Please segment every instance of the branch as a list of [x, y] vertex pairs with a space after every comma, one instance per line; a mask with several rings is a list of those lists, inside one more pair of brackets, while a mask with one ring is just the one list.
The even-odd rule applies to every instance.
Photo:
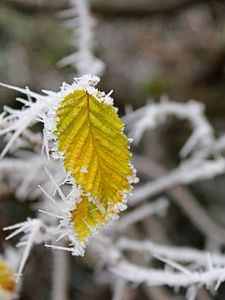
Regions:
[[67, 295], [68, 275], [69, 264], [68, 259], [69, 261], [68, 253], [65, 251], [57, 251], [53, 250], [52, 252], [53, 256], [53, 278], [52, 299], [55, 300], [67, 300]]
[[178, 168], [164, 176], [158, 179], [156, 179], [140, 186], [135, 189], [130, 203], [136, 203], [146, 198], [151, 197], [160, 193], [166, 190], [168, 190], [178, 185], [183, 184], [188, 184], [202, 180], [210, 179], [225, 173], [225, 159], [219, 158], [218, 160], [192, 161], [191, 160], [181, 164]]
[[124, 299], [124, 295], [125, 289], [127, 284], [126, 281], [120, 278], [117, 278], [115, 283], [114, 285], [113, 296], [112, 300], [122, 300]]
[[37, 185], [43, 185], [48, 191], [52, 191], [52, 185], [48, 179], [45, 172], [43, 168], [46, 167], [54, 174], [57, 182], [61, 182], [65, 179], [66, 175], [61, 165], [57, 162], [53, 160], [48, 160], [44, 155], [40, 156], [32, 153], [31, 152], [21, 151], [20, 155], [25, 157], [17, 158], [6, 158], [0, 161], [0, 180], [6, 180], [8, 186], [2, 186], [2, 189], [0, 189], [0, 197], [6, 196], [11, 194], [15, 195], [17, 199], [24, 200], [31, 200], [36, 199], [43, 196]]
[[[204, 286], [209, 289], [213, 287], [217, 290], [221, 282], [225, 281], [225, 273], [223, 265], [217, 266], [213, 265], [210, 255], [208, 258], [208, 264], [204, 265], [204, 269], [200, 267], [197, 271], [191, 271], [186, 267], [167, 259], [156, 257], [171, 267], [170, 270], [164, 269], [145, 268], [130, 262], [124, 258], [117, 244], [113, 243], [108, 237], [99, 236], [93, 250], [98, 252], [101, 257], [102, 262], [107, 264], [109, 270], [127, 281], [140, 284], [145, 283], [151, 286], [158, 286], [165, 285], [173, 287], [190, 287], [196, 285], [197, 288]], [[108, 251], [104, 251], [107, 247]]]
[[[144, 253], [142, 252], [148, 253], [152, 256], [156, 255], [159, 256], [165, 257], [171, 260], [179, 262], [188, 263], [193, 262], [191, 263], [196, 263], [199, 265], [206, 266], [208, 262], [208, 257], [209, 253], [205, 251], [201, 251], [189, 248], [181, 247], [166, 246], [155, 243], [149, 240], [144, 241], [138, 240], [134, 240], [126, 238], [121, 238], [117, 241], [116, 245], [120, 250], [125, 251], [129, 250], [134, 251], [140, 253]], [[220, 254], [214, 253], [210, 253], [210, 260], [214, 266], [215, 265], [220, 266], [225, 265], [225, 256]]]
[[[170, 197], [171, 195], [171, 200], [175, 202], [179, 206], [198, 229], [206, 236], [210, 237], [210, 239], [215, 240], [221, 243], [225, 244], [225, 230], [215, 223], [210, 217], [204, 209], [200, 206], [198, 202], [190, 192], [184, 187], [178, 186], [167, 192]], [[134, 164], [140, 172], [152, 178], [160, 177], [164, 176], [167, 172], [165, 169], [156, 163], [145, 157], [142, 157], [135, 155], [135, 162]]]
[[71, 4], [71, 8], [67, 10], [62, 11], [60, 14], [61, 17], [66, 18], [65, 25], [72, 29], [71, 43], [75, 50], [75, 52], [65, 57], [58, 62], [58, 65], [62, 67], [70, 65], [76, 70], [76, 75], [79, 77], [86, 74], [90, 74], [101, 75], [105, 69], [104, 63], [93, 54], [94, 46], [94, 20], [91, 15], [90, 11], [89, 2], [86, 0], [70, 0]]
[[191, 135], [181, 150], [180, 153], [182, 157], [185, 157], [194, 151], [210, 146], [214, 140], [214, 131], [211, 125], [207, 119], [205, 115], [205, 109], [204, 105], [196, 101], [191, 100], [186, 103], [182, 103], [171, 101], [166, 97], [162, 97], [161, 102], [159, 103], [150, 103], [126, 115], [123, 119], [125, 123], [128, 127], [130, 134], [134, 139], [135, 143], [139, 143], [144, 133], [148, 129], [154, 129], [165, 122], [170, 116], [174, 116], [182, 120], [187, 120], [190, 124], [192, 131]]
[[215, 283], [216, 287], [225, 279], [225, 273], [224, 268], [215, 268], [209, 271], [198, 272], [192, 273], [185, 273], [169, 271], [159, 270], [148, 268], [148, 269], [125, 261], [121, 261], [116, 267], [112, 267], [111, 270], [113, 273], [129, 281], [140, 284], [142, 283], [146, 283], [151, 286], [155, 286], [166, 285], [172, 287], [187, 287], [193, 285], [201, 285], [210, 286]]
[[27, 221], [13, 225], [3, 228], [3, 230], [14, 230], [11, 234], [6, 237], [6, 241], [16, 236], [21, 233], [23, 233], [24, 234], [20, 240], [17, 244], [17, 247], [24, 247], [24, 251], [21, 258], [17, 273], [17, 282], [22, 274], [23, 270], [31, 252], [32, 248], [35, 244], [39, 244], [45, 241], [48, 237], [47, 228], [41, 220], [37, 219], [27, 219]]

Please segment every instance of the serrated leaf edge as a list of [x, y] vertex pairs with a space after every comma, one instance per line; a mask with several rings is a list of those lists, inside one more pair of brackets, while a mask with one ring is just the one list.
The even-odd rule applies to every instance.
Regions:
[[[80, 202], [83, 196], [87, 196], [91, 200], [92, 196], [84, 193], [81, 186], [76, 184], [74, 179], [68, 171], [67, 173], [67, 181], [71, 186], [71, 196], [68, 200], [68, 206], [65, 206], [64, 211], [63, 218], [60, 222], [60, 228], [63, 228], [64, 232], [68, 237], [73, 248], [73, 255], [84, 255], [84, 250], [91, 237], [95, 236], [103, 227], [109, 226], [112, 221], [118, 218], [118, 213], [126, 209], [127, 198], [131, 194], [133, 183], [137, 182], [136, 171], [130, 160], [129, 163], [133, 176], [129, 176], [128, 181], [130, 185], [131, 191], [126, 190], [122, 191], [123, 199], [121, 203], [115, 205], [110, 210], [112, 214], [108, 214], [108, 218], [104, 224], [92, 228], [90, 236], [83, 241], [84, 242], [79, 241], [71, 221], [72, 217], [72, 213]], [[104, 92], [100, 92], [95, 86], [101, 80], [96, 76], [86, 75], [80, 78], [75, 78], [73, 83], [71, 85], [64, 83], [63, 84], [59, 93], [54, 94], [55, 101], [47, 113], [48, 118], [48, 122], [45, 123], [44, 134], [48, 142], [48, 147], [52, 158], [64, 161], [64, 153], [57, 150], [59, 149], [58, 145], [57, 136], [53, 133], [56, 131], [57, 121], [57, 111], [60, 106], [61, 101], [67, 96], [78, 90], [84, 90], [90, 95], [94, 96], [99, 102], [112, 106], [117, 113], [117, 109], [113, 105], [113, 100], [111, 97], [111, 91], [107, 96]], [[74, 189], [79, 191], [81, 197], [74, 197], [73, 192]], [[126, 137], [122, 129], [121, 134]]]

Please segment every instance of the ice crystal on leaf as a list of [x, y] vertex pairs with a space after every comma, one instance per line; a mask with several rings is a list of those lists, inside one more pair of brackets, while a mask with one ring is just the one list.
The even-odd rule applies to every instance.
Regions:
[[92, 77], [88, 84], [83, 86], [79, 83], [75, 89], [67, 88], [62, 93], [63, 97], [55, 112], [56, 126], [53, 133], [57, 142], [56, 151], [61, 154], [66, 171], [70, 173], [73, 180], [82, 188], [83, 194], [79, 201], [71, 212], [71, 221], [74, 227], [75, 234], [80, 242], [86, 242], [88, 238], [93, 232], [111, 219], [117, 216], [119, 210], [124, 209], [125, 199], [126, 194], [131, 192], [131, 188], [130, 181], [133, 181], [135, 176], [132, 168], [130, 162], [131, 155], [127, 146], [128, 140], [126, 136], [122, 133], [124, 126], [119, 118], [115, 109], [112, 105], [111, 97], [100, 92], [93, 86], [97, 82], [96, 77]]
[[[100, 91], [95, 87], [100, 79], [96, 76], [86, 75], [75, 80], [71, 85], [64, 83], [59, 93], [44, 91], [47, 96], [42, 96], [25, 89], [14, 88], [36, 99], [36, 102], [25, 102], [26, 106], [21, 112], [13, 112], [5, 118], [10, 120], [8, 127], [3, 118], [3, 123], [7, 128], [3, 131], [12, 132], [13, 142], [22, 132], [17, 130], [17, 125], [26, 121], [25, 129], [35, 122], [40, 121], [44, 123], [44, 143], [46, 150], [53, 158], [61, 160], [68, 175], [68, 181], [74, 190], [79, 190], [80, 198], [74, 197], [73, 193], [64, 198], [63, 218], [60, 222], [60, 228], [68, 233], [69, 239], [76, 249], [83, 249], [89, 238], [99, 229], [117, 216], [120, 211], [126, 208], [126, 197], [131, 192], [132, 184], [135, 180], [135, 172], [130, 162], [131, 156], [128, 147], [129, 140], [123, 133], [124, 126], [117, 113], [117, 109], [113, 105], [113, 100], [110, 95]], [[31, 110], [35, 119], [28, 117]], [[73, 252], [83, 254], [83, 251]], [[12, 145], [11, 140], [8, 145]]]

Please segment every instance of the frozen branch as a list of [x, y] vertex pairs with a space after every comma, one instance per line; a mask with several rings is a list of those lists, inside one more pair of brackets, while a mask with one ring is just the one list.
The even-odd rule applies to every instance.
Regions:
[[68, 27], [72, 29], [72, 39], [71, 43], [77, 50], [76, 52], [71, 54], [59, 61], [59, 66], [66, 66], [71, 65], [76, 69], [78, 77], [86, 74], [101, 75], [104, 70], [104, 63], [99, 59], [94, 56], [93, 51], [94, 44], [93, 40], [93, 36], [94, 20], [90, 14], [90, 9], [89, 4], [87, 0], [70, 0], [72, 8], [62, 12], [60, 15], [69, 19], [66, 23]]
[[114, 286], [113, 296], [112, 300], [123, 300], [124, 298], [124, 294], [126, 286], [126, 282], [125, 280], [121, 278], [117, 278], [115, 283]]
[[[167, 191], [166, 192], [174, 203], [180, 207], [190, 220], [205, 236], [220, 243], [225, 244], [225, 231], [223, 227], [218, 224], [214, 221], [203, 207], [199, 204], [197, 200], [191, 192], [186, 187], [182, 186], [177, 186], [172, 189]], [[153, 161], [147, 157], [135, 155], [135, 164], [140, 172], [146, 176], [150, 178], [158, 178], [163, 177], [167, 174], [167, 170], [157, 162]]]
[[125, 261], [121, 261], [116, 267], [111, 268], [111, 271], [115, 274], [125, 279], [125, 280], [140, 284], [145, 283], [151, 286], [167, 285], [167, 286], [180, 288], [181, 287], [188, 287], [192, 285], [196, 285], [210, 287], [213, 285], [215, 289], [218, 288], [219, 284], [225, 280], [225, 274], [224, 267], [220, 268], [215, 268], [211, 270], [207, 271], [197, 272], [187, 274], [182, 272], [176, 272], [163, 270], [159, 270], [150, 268], [145, 268]]
[[[42, 121], [43, 123], [43, 116], [47, 113], [49, 106], [53, 101], [51, 97], [46, 96], [38, 94], [27, 89], [20, 88], [5, 84], [0, 83], [1, 86], [14, 90], [18, 91], [26, 95], [27, 95], [28, 99], [24, 99], [18, 98], [16, 100], [23, 103], [24, 105], [23, 109], [12, 109], [8, 107], [4, 107], [4, 111], [0, 119], [0, 137], [5, 135], [10, 134], [10, 138], [7, 143], [1, 154], [1, 158], [5, 156], [12, 146], [15, 141], [19, 138], [21, 134], [27, 130], [27, 128], [32, 126], [36, 123]], [[32, 98], [37, 101], [33, 103]]]
[[25, 247], [24, 250], [20, 263], [17, 274], [17, 282], [19, 279], [21, 275], [22, 277], [22, 274], [23, 270], [31, 251], [34, 244], [39, 244], [49, 239], [46, 228], [42, 221], [38, 219], [28, 219], [27, 221], [10, 226], [3, 228], [3, 230], [14, 230], [11, 234], [7, 236], [6, 240], [8, 240], [12, 238], [21, 233], [25, 233], [24, 234], [17, 245], [17, 247]]
[[197, 151], [193, 154], [193, 157], [197, 159], [204, 159], [210, 156], [218, 157], [219, 156], [224, 152], [225, 148], [225, 135], [221, 135], [218, 139], [215, 139], [211, 144], [204, 148]]
[[20, 157], [16, 158], [5, 158], [2, 160], [0, 160], [0, 180], [7, 180], [11, 192], [14, 192], [16, 197], [21, 200], [34, 199], [41, 197], [43, 198], [43, 195], [37, 185], [43, 185], [49, 192], [53, 189], [52, 185], [48, 179], [48, 177], [44, 171], [44, 167], [47, 167], [51, 172], [55, 174], [55, 180], [58, 182], [62, 182], [66, 176], [65, 171], [59, 162], [53, 160], [49, 160], [43, 155], [38, 155], [31, 152], [21, 151], [20, 153]]
[[197, 181], [210, 179], [225, 173], [225, 159], [221, 158], [215, 160], [195, 160], [195, 159], [187, 161], [183, 163], [176, 169], [172, 171], [167, 175], [158, 179], [156, 179], [136, 188], [130, 201], [133, 204], [145, 199], [153, 196], [181, 184], [189, 184]]
[[153, 129], [165, 122], [169, 116], [174, 116], [180, 119], [189, 121], [191, 126], [193, 130], [192, 134], [186, 143], [183, 147], [181, 151], [181, 156], [184, 157], [186, 156], [194, 150], [205, 147], [209, 146], [213, 140], [214, 132], [212, 127], [207, 120], [204, 114], [204, 106], [201, 104], [193, 100], [186, 103], [182, 103], [170, 102], [167, 98], [163, 97], [161, 103], [157, 104], [151, 103], [135, 111], [130, 113], [124, 117], [124, 120], [130, 130], [130, 134], [134, 139], [135, 142], [138, 143], [142, 137], [145, 130], [149, 129]]
[[205, 251], [199, 251], [194, 249], [181, 247], [176, 247], [160, 245], [148, 240], [144, 241], [138, 240], [133, 240], [123, 237], [125, 238], [120, 238], [116, 244], [118, 248], [123, 251], [128, 251], [126, 250], [133, 251], [139, 253], [148, 253], [149, 255], [154, 257], [155, 255], [165, 257], [168, 259], [179, 262], [188, 263], [195, 263], [201, 266], [206, 266], [208, 263], [208, 257], [210, 254], [210, 260], [213, 265], [221, 266], [225, 266], [225, 255], [214, 253], [209, 253]]
[[[225, 141], [224, 136], [217, 140], [214, 138], [214, 131], [204, 114], [204, 109], [203, 105], [197, 102], [193, 101], [186, 103], [180, 103], [170, 102], [164, 98], [160, 104], [150, 104], [126, 115], [124, 119], [130, 129], [130, 131], [134, 138], [138, 142], [146, 129], [153, 129], [164, 122], [165, 122], [168, 116], [175, 116], [180, 119], [184, 119], [189, 121], [193, 131], [190, 137], [182, 149], [180, 154], [184, 157], [191, 153], [193, 153], [191, 157], [182, 163], [174, 170], [167, 175], [153, 181], [145, 184], [135, 189], [131, 203], [135, 203], [148, 197], [150, 197], [181, 184], [189, 184], [196, 181], [210, 179], [225, 173], [225, 160], [221, 157], [220, 153], [225, 147]], [[217, 158], [209, 159], [210, 155]]]
[[52, 296], [52, 300], [67, 300], [67, 295], [68, 275], [68, 270], [69, 268], [68, 263], [69, 256], [68, 258], [68, 253], [65, 251], [54, 251], [53, 249], [53, 281]]
[[[217, 289], [221, 283], [225, 280], [225, 272], [224, 270], [225, 256], [214, 254], [211, 255], [206, 252], [197, 251], [193, 249], [189, 249], [163, 246], [158, 245], [154, 243], [133, 241], [128, 239], [120, 239], [117, 243], [113, 243], [108, 236], [106, 237], [100, 236], [94, 245], [93, 249], [95, 253], [97, 252], [101, 258], [102, 263], [106, 264], [109, 271], [127, 281], [140, 284], [145, 283], [151, 286], [161, 286], [166, 285], [177, 288], [183, 287], [188, 288], [195, 285], [197, 289], [203, 286], [210, 289], [211, 288]], [[143, 251], [154, 256], [157, 259], [159, 259], [170, 267], [170, 269], [160, 270], [161, 269], [143, 267], [133, 263], [125, 259], [121, 251], [133, 250], [138, 254], [139, 253], [144, 254]], [[184, 263], [193, 263], [192, 268], [195, 266], [195, 271], [192, 271], [176, 262], [180, 260]], [[107, 247], [108, 251], [104, 251]], [[170, 260], [174, 258], [177, 260]], [[188, 258], [190, 254], [190, 260]]]

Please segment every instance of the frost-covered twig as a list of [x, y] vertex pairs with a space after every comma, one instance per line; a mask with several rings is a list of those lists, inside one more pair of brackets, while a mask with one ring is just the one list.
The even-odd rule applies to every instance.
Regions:
[[163, 270], [159, 270], [150, 268], [146, 268], [130, 263], [126, 261], [121, 261], [123, 262], [118, 263], [116, 267], [112, 267], [111, 270], [116, 275], [120, 276], [126, 280], [131, 282], [140, 284], [145, 283], [151, 286], [155, 286], [166, 285], [172, 287], [186, 287], [194, 285], [209, 287], [213, 285], [215, 289], [218, 288], [219, 284], [225, 280], [225, 272], [224, 267], [220, 268], [215, 268], [211, 270], [207, 271], [188, 273], [178, 272]]
[[114, 283], [114, 288], [112, 300], [123, 300], [124, 298], [124, 293], [126, 286], [126, 280], [125, 280], [121, 278], [117, 278], [115, 284]]
[[39, 197], [44, 196], [38, 188], [38, 185], [43, 185], [48, 191], [52, 191], [52, 185], [49, 181], [45, 173], [43, 168], [46, 167], [55, 175], [55, 180], [58, 182], [62, 182], [66, 176], [65, 171], [59, 162], [52, 160], [48, 160], [46, 156], [42, 155], [38, 155], [32, 152], [22, 151], [18, 158], [5, 158], [2, 160], [0, 160], [0, 180], [7, 180], [10, 190], [15, 193], [16, 197], [20, 200], [35, 199]]
[[181, 247], [177, 247], [161, 245], [155, 243], [149, 240], [144, 241], [138, 240], [133, 240], [128, 238], [122, 237], [117, 241], [116, 245], [120, 250], [124, 251], [128, 250], [140, 253], [147, 253], [152, 256], [156, 255], [164, 257], [174, 261], [186, 263], [195, 263], [199, 266], [207, 266], [208, 262], [208, 255], [210, 256], [210, 260], [213, 265], [221, 266], [225, 266], [225, 255], [217, 253], [209, 253], [205, 251], [201, 251], [194, 249]]
[[68, 258], [69, 260], [68, 253], [65, 251], [54, 251], [53, 249], [53, 279], [52, 296], [52, 300], [67, 300], [67, 293], [68, 277], [69, 265]]
[[62, 59], [59, 63], [60, 66], [65, 66], [70, 65], [74, 67], [77, 71], [78, 76], [83, 76], [81, 75], [88, 74], [101, 75], [104, 70], [104, 64], [101, 60], [94, 56], [93, 51], [94, 42], [93, 35], [94, 20], [90, 14], [90, 9], [89, 4], [87, 0], [70, 0], [72, 7], [71, 9], [62, 12], [60, 16], [68, 18], [70, 19], [66, 22], [67, 26], [73, 30], [72, 36], [72, 40], [71, 44], [77, 49], [77, 51]]
[[[167, 191], [167, 193], [172, 201], [181, 208], [190, 220], [204, 235], [212, 240], [216, 241], [223, 244], [225, 243], [225, 230], [211, 218], [207, 211], [199, 204], [197, 200], [191, 192], [185, 187], [181, 186], [177, 186], [172, 189]], [[157, 178], [164, 177], [167, 173], [167, 169], [158, 163], [144, 156], [135, 155], [135, 164], [140, 172], [146, 176], [150, 178]], [[131, 198], [130, 204], [132, 200]]]
[[225, 159], [219, 158], [215, 160], [194, 160], [196, 159], [186, 161], [183, 163], [176, 169], [172, 171], [167, 175], [158, 179], [151, 181], [135, 189], [132, 198], [130, 202], [133, 204], [164, 191], [172, 188], [175, 186], [182, 184], [189, 184], [197, 181], [209, 179], [225, 173]]
[[225, 136], [223, 133], [223, 135], [218, 138], [219, 139], [214, 139], [214, 141], [207, 147], [205, 147], [194, 153], [193, 156], [196, 159], [204, 159], [210, 156], [218, 157], [219, 156], [224, 152], [225, 148]]
[[214, 138], [214, 132], [212, 127], [206, 118], [204, 114], [204, 106], [198, 102], [193, 100], [186, 103], [179, 103], [170, 101], [164, 96], [160, 104], [151, 103], [135, 111], [130, 113], [124, 117], [124, 120], [130, 129], [130, 133], [136, 143], [139, 142], [143, 134], [146, 129], [153, 129], [159, 125], [165, 122], [168, 116], [175, 116], [180, 119], [184, 119], [189, 121], [192, 128], [193, 132], [191, 136], [188, 140], [183, 147], [181, 151], [181, 156], [184, 157], [186, 156], [194, 150], [205, 147], [210, 146]]
[[17, 282], [22, 274], [24, 267], [29, 256], [32, 248], [34, 244], [39, 244], [49, 239], [49, 235], [47, 233], [46, 227], [40, 219], [28, 219], [27, 221], [13, 225], [3, 228], [5, 230], [15, 230], [9, 235], [8, 235], [6, 239], [8, 240], [12, 238], [21, 233], [25, 233], [24, 234], [17, 245], [17, 247], [25, 247], [23, 253], [17, 273]]
[[[225, 173], [225, 161], [221, 156], [220, 152], [225, 148], [225, 141], [224, 136], [217, 140], [214, 138], [214, 131], [204, 114], [204, 105], [192, 100], [187, 103], [176, 103], [164, 98], [160, 104], [151, 103], [133, 112], [128, 113], [124, 119], [130, 129], [132, 135], [137, 142], [140, 140], [145, 130], [149, 128], [153, 129], [165, 121], [169, 115], [175, 116], [181, 119], [185, 119], [189, 121], [193, 130], [191, 136], [186, 143], [181, 151], [181, 155], [184, 157], [191, 153], [193, 154], [190, 158], [183, 162], [174, 170], [165, 176], [143, 185], [135, 190], [131, 201], [134, 203], [164, 191], [180, 184], [189, 184], [196, 181], [209, 179]], [[216, 158], [212, 159], [208, 159], [211, 155]]]
[[[212, 288], [217, 289], [221, 283], [225, 280], [224, 257], [218, 254], [213, 254], [211, 255], [204, 252], [186, 249], [180, 249], [173, 247], [166, 247], [157, 245], [153, 243], [149, 244], [146, 244], [146, 252], [151, 249], [155, 258], [159, 259], [165, 263], [171, 268], [163, 270], [161, 269], [143, 267], [133, 263], [125, 259], [121, 251], [124, 250], [132, 250], [140, 252], [145, 248], [144, 244], [140, 242], [140, 248], [134, 240], [134, 245], [132, 245], [129, 239], [120, 240], [116, 243], [112, 242], [108, 236], [99, 236], [96, 244], [92, 245], [94, 253], [98, 252], [103, 263], [107, 265], [108, 270], [127, 281], [140, 284], [145, 283], [151, 286], [158, 286], [167, 285], [173, 287], [185, 287], [187, 288], [195, 285], [197, 289], [203, 286], [207, 288]], [[195, 270], [193, 271], [171, 259], [177, 255], [179, 260], [184, 260], [181, 262], [195, 264]], [[188, 260], [188, 255], [187, 251], [191, 251], [189, 253], [193, 260]], [[126, 248], [126, 241], [128, 242], [128, 246]], [[104, 251], [107, 247], [108, 251]]]
[[[35, 93], [26, 88], [27, 89], [20, 88], [6, 84], [0, 83], [1, 86], [14, 90], [18, 91], [28, 96], [28, 99], [17, 98], [17, 101], [21, 102], [25, 105], [22, 110], [18, 109], [19, 110], [8, 108], [10, 107], [4, 107], [4, 113], [0, 119], [0, 136], [8, 134], [12, 134], [9, 140], [1, 154], [1, 157], [5, 156], [5, 155], [9, 150], [13, 144], [19, 137], [27, 128], [32, 126], [39, 121], [43, 122], [43, 117], [48, 111], [49, 106], [55, 102], [53, 98]], [[32, 102], [32, 98], [36, 100], [36, 102]], [[8, 115], [4, 114], [7, 113]]]

